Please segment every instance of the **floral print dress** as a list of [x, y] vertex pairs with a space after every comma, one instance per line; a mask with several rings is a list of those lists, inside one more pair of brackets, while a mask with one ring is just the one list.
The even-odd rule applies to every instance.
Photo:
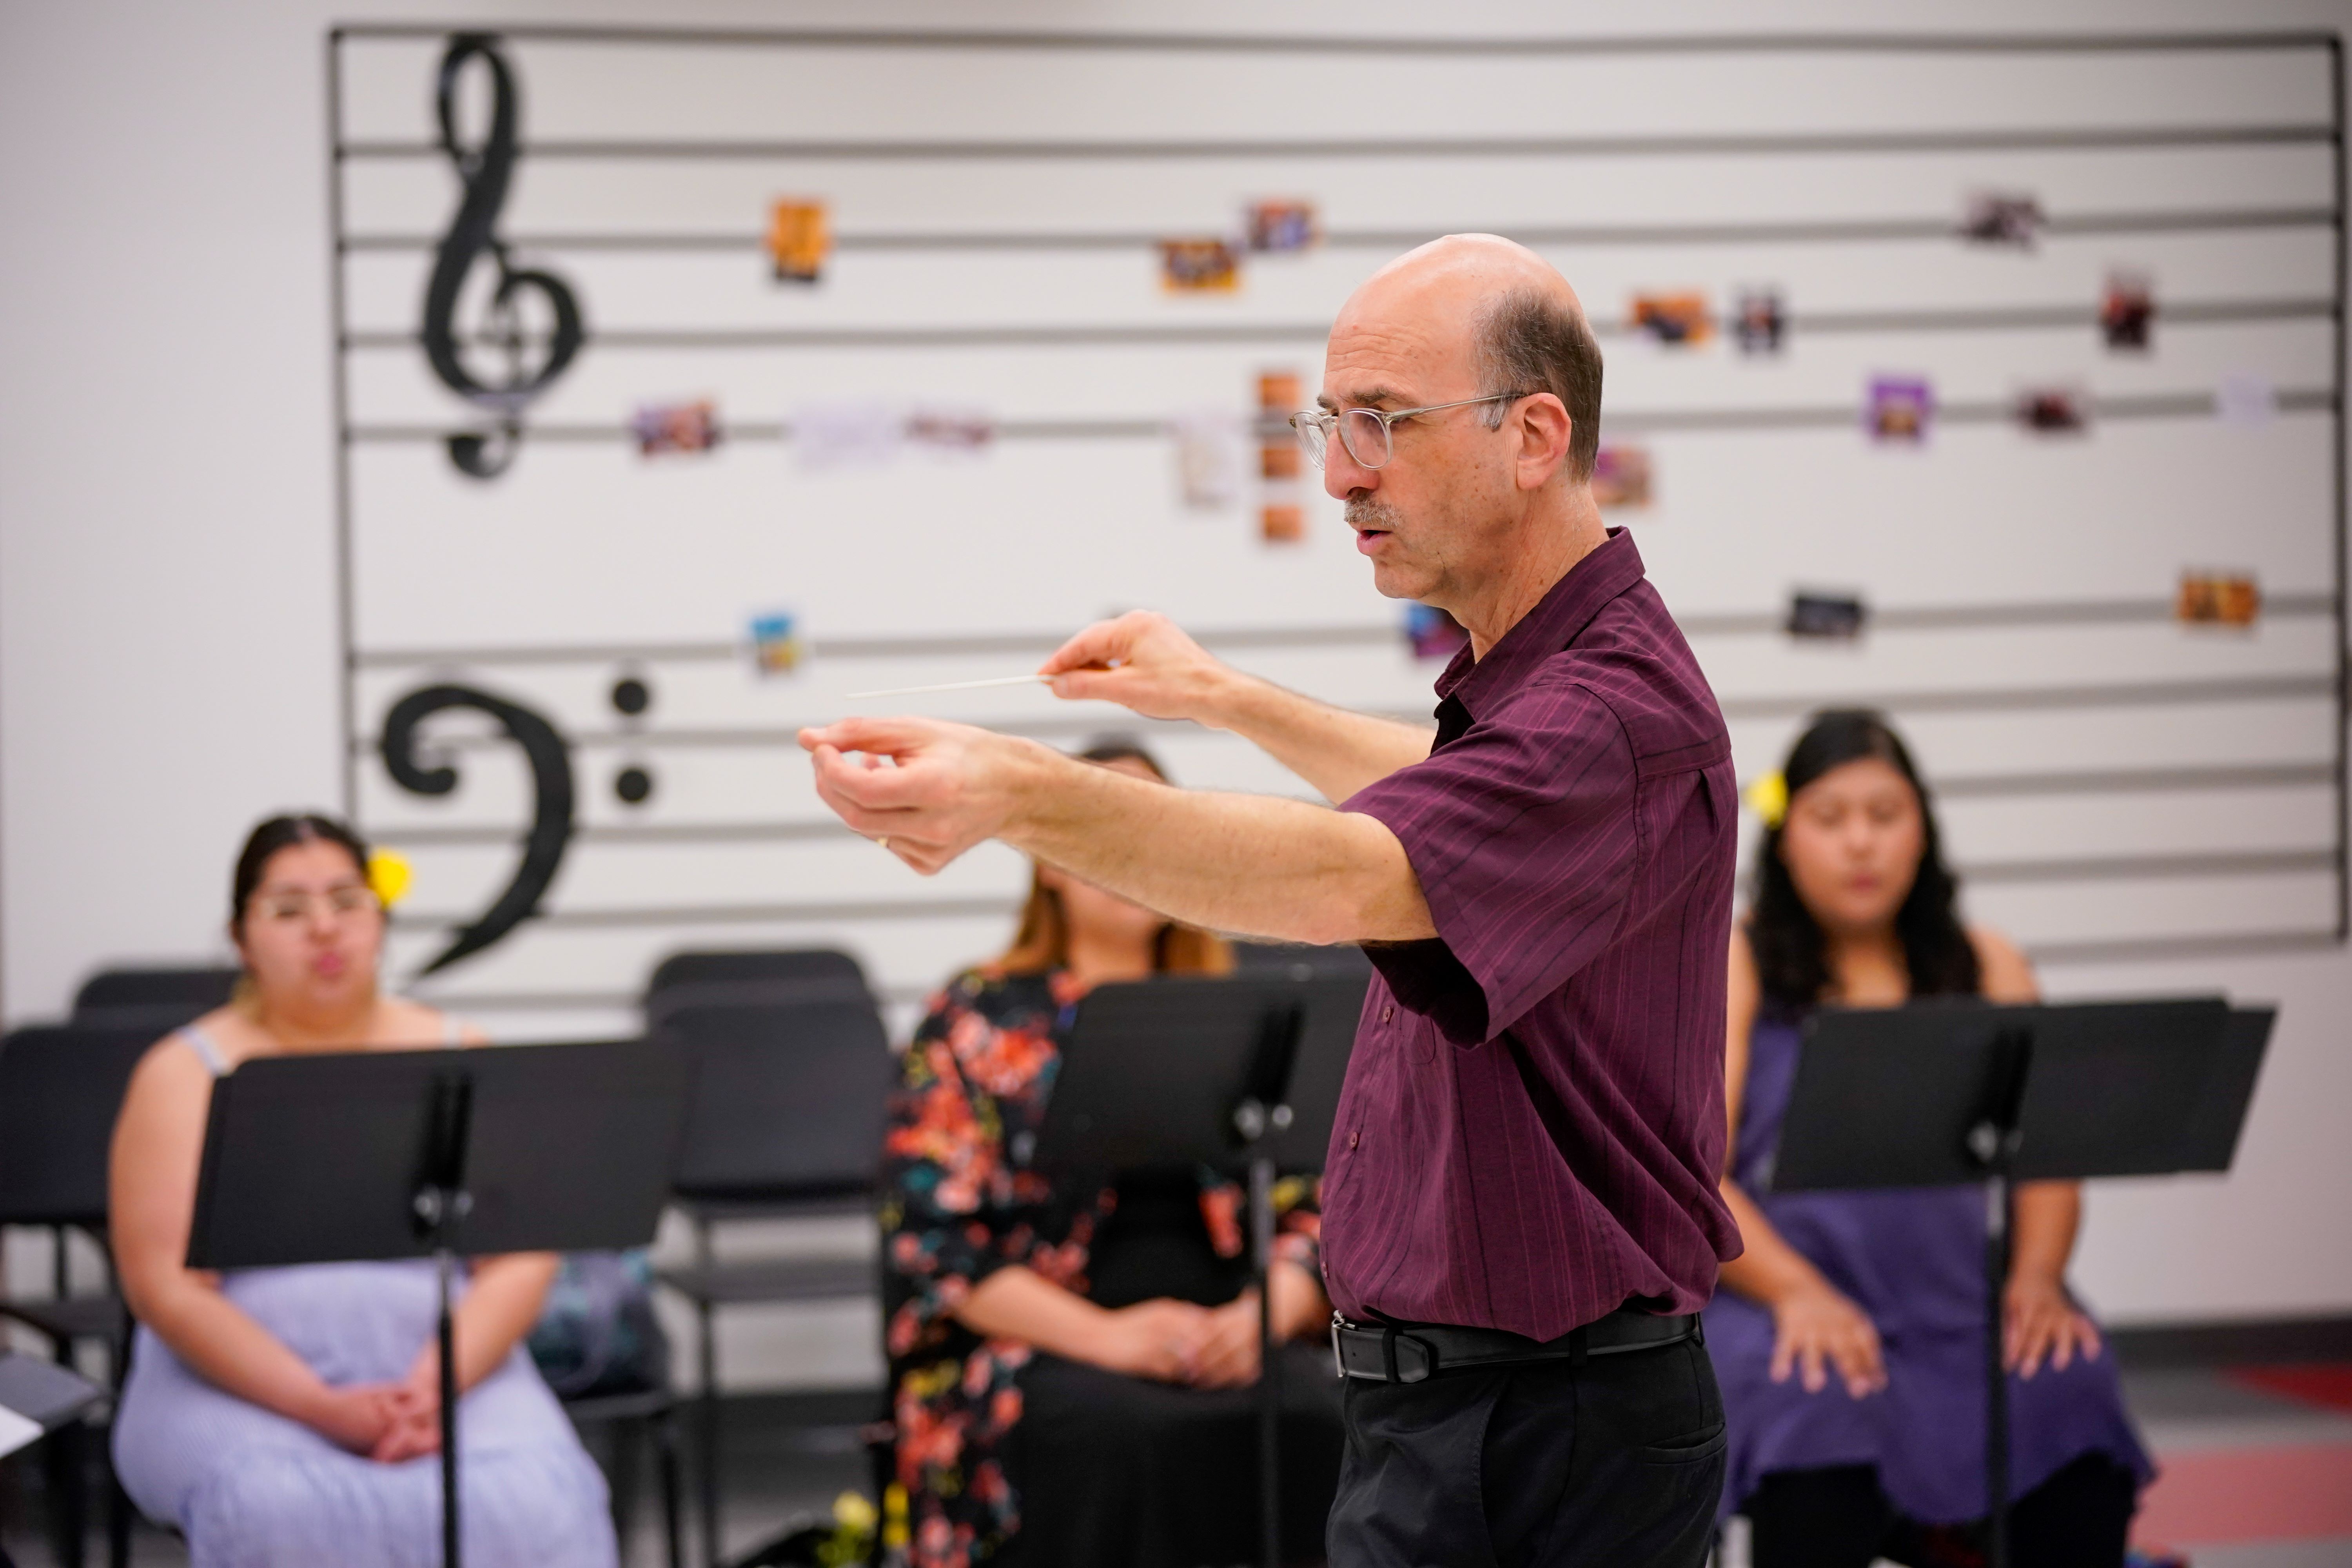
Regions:
[[[1022, 975], [974, 970], [961, 976], [934, 1000], [906, 1054], [887, 1118], [884, 1152], [885, 1318], [896, 1429], [897, 1481], [906, 1494], [911, 1562], [919, 1568], [961, 1568], [992, 1556], [1019, 1528], [1019, 1500], [1005, 1466], [1006, 1441], [1024, 1413], [1020, 1373], [1035, 1352], [1013, 1339], [982, 1339], [952, 1315], [991, 1273], [1016, 1265], [1085, 1296], [1090, 1245], [1115, 1208], [1115, 1192], [1060, 1193], [1028, 1165], [1084, 986], [1064, 971]], [[1286, 1182], [1277, 1189], [1278, 1257], [1318, 1271], [1312, 1183]], [[1201, 1215], [1218, 1256], [1236, 1259], [1244, 1254], [1243, 1194], [1237, 1184], [1203, 1170]]]

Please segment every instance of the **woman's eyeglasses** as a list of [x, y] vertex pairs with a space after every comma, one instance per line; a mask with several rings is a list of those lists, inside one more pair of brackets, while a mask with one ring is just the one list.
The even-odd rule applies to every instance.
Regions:
[[1335, 431], [1351, 459], [1363, 468], [1379, 469], [1391, 461], [1393, 455], [1392, 426], [1398, 422], [1430, 413], [1490, 403], [1507, 403], [1536, 395], [1531, 390], [1492, 394], [1471, 399], [1386, 412], [1368, 407], [1349, 408], [1337, 413], [1317, 410], [1302, 411], [1292, 416], [1289, 422], [1306, 451], [1318, 468], [1325, 466], [1328, 449]]
[[274, 922], [293, 924], [309, 919], [314, 907], [322, 902], [328, 917], [338, 921], [349, 921], [383, 908], [374, 891], [360, 884], [334, 887], [318, 895], [305, 891], [267, 892], [255, 896], [254, 908], [262, 917]]

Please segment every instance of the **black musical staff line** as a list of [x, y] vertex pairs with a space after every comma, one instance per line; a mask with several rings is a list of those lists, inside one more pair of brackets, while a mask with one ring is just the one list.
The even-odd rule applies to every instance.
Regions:
[[[1859, 430], [1864, 414], [1860, 405], [1837, 405], [1613, 411], [1606, 416], [1607, 435], [1841, 429]], [[1167, 437], [1173, 426], [1158, 419], [1003, 420], [993, 427], [997, 438], [1011, 441], [1157, 440]], [[2218, 411], [2216, 395], [2206, 392], [2090, 397], [2080, 405], [2094, 423], [2210, 418]], [[530, 426], [532, 439], [567, 445], [624, 445], [638, 439], [629, 426], [618, 423], [547, 422]], [[2015, 401], [1967, 400], [1939, 405], [1933, 413], [1936, 424], [1957, 426], [1998, 426], [2017, 422]], [[446, 430], [437, 426], [367, 423], [350, 426], [349, 439], [372, 446], [430, 443], [448, 439]], [[2337, 397], [2327, 388], [2305, 387], [2275, 391], [2275, 410], [2280, 416], [2336, 413]], [[746, 420], [728, 424], [727, 438], [736, 442], [789, 442], [793, 435], [789, 422]]]
[[[743, 641], [378, 648], [354, 652], [355, 668], [475, 668], [583, 664], [743, 663], [750, 656]], [[1872, 606], [1871, 632], [1994, 630], [2165, 624], [2176, 619], [2176, 605], [2168, 598]], [[1041, 658], [1063, 644], [1073, 628], [998, 632], [812, 637], [804, 652], [813, 663], [847, 660], [990, 657]], [[1402, 635], [1395, 623], [1367, 622], [1340, 625], [1201, 628], [1191, 635], [1216, 654], [1397, 646]], [[1685, 613], [1675, 619], [1688, 638], [1784, 634], [1786, 606], [1769, 610]], [[2263, 615], [2268, 620], [2326, 618], [2335, 614], [2334, 595], [2316, 591], [2276, 591], [2264, 594]]]
[[[1961, 231], [1948, 216], [1771, 222], [1514, 226], [1513, 237], [1530, 247], [1593, 247], [1955, 242]], [[2044, 239], [2166, 236], [2331, 227], [2336, 214], [2325, 205], [2251, 209], [2189, 209], [2105, 213], [2048, 213], [2038, 232]], [[1165, 236], [1139, 229], [1123, 231], [937, 232], [845, 231], [833, 237], [834, 249], [841, 253], [1152, 251]], [[538, 251], [765, 253], [766, 236], [749, 229], [736, 232], [551, 231], [511, 236], [510, 244]], [[1318, 242], [1321, 249], [1400, 252], [1442, 236], [1444, 228], [1339, 228], [1323, 231]], [[433, 248], [440, 242], [433, 236], [386, 233], [352, 235], [341, 246], [349, 253], [405, 252]]]
[[[608, 327], [595, 331], [592, 339], [600, 349], [642, 351], [716, 350], [962, 349], [1323, 344], [1329, 334], [1328, 321], [1016, 323], [983, 326]], [[2095, 304], [2065, 303], [1949, 310], [1796, 310], [1786, 314], [1784, 331], [1792, 336], [2053, 330], [2095, 333], [2100, 317]], [[2158, 318], [2164, 328], [2295, 321], [2333, 322], [2336, 311], [2332, 299], [2293, 299], [2159, 302]], [[410, 351], [418, 338], [405, 330], [358, 329], [345, 334], [344, 347], [356, 351]], [[1628, 320], [1601, 316], [1591, 322], [1596, 336], [1605, 340], [1636, 338], [1643, 334]]]
[[[1255, 140], [1242, 138], [1100, 139], [857, 139], [811, 137], [769, 140], [548, 138], [523, 143], [520, 155], [537, 160], [635, 162], [942, 162], [950, 163], [1303, 161], [1351, 162], [1421, 158], [1608, 160], [1685, 157], [1901, 155], [1932, 153], [2168, 151], [2200, 148], [2333, 144], [2336, 128], [2328, 122], [2298, 121], [2203, 125], [2047, 126], [2024, 129], [1970, 128], [1917, 132], [1888, 128], [1845, 132], [1609, 135], [1382, 136]], [[397, 161], [441, 155], [434, 143], [397, 140], [359, 140], [342, 143], [342, 154], [354, 160]]]

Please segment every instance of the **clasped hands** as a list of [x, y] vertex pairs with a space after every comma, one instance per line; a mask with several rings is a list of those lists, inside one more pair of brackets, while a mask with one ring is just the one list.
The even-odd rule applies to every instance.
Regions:
[[[1105, 1368], [1130, 1375], [1203, 1388], [1230, 1388], [1254, 1384], [1260, 1373], [1260, 1319], [1257, 1292], [1253, 1289], [1223, 1306], [1209, 1308], [1163, 1298], [1103, 1312], [1088, 1358]], [[1279, 1263], [1274, 1271], [1273, 1326], [1277, 1342], [1311, 1331], [1328, 1307], [1318, 1287], [1304, 1270]]]
[[[1044, 746], [971, 726], [918, 717], [854, 718], [800, 731], [799, 742], [813, 756], [818, 795], [854, 830], [878, 842], [919, 873], [932, 876], [977, 844], [1016, 829], [1030, 797], [1028, 784], [1060, 759]], [[1233, 673], [1164, 617], [1151, 612], [1136, 612], [1085, 628], [1039, 667], [1057, 698], [1116, 701], [1148, 718], [1192, 720], [1213, 727]]]
[[327, 1387], [309, 1425], [344, 1448], [387, 1465], [437, 1453], [440, 1448], [440, 1405], [437, 1357], [428, 1350], [402, 1381]]

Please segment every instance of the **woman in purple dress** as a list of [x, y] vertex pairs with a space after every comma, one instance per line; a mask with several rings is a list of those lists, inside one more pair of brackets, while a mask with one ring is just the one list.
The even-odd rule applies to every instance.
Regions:
[[[1792, 750], [1766, 819], [1754, 908], [1732, 941], [1727, 1074], [1733, 1153], [1723, 1191], [1746, 1238], [1745, 1255], [1726, 1266], [1705, 1326], [1725, 1402], [1731, 1445], [1723, 1510], [1750, 1519], [1753, 1568], [1864, 1568], [1880, 1555], [1925, 1568], [1979, 1563], [1985, 1479], [1983, 1210], [1974, 1187], [1772, 1194], [1764, 1189], [1794, 1079], [1802, 1018], [1817, 1004], [1881, 1007], [1935, 994], [2031, 1002], [2037, 985], [2023, 955], [1998, 933], [1962, 926], [1927, 795], [1901, 741], [1877, 714], [1839, 710], [1820, 715]], [[2002, 1327], [2012, 1417], [2011, 1560], [2019, 1568], [2116, 1568], [2139, 1490], [2154, 1472], [2124, 1410], [2113, 1361], [2063, 1279], [2081, 1215], [2077, 1184], [2048, 1181], [2018, 1186]]]

